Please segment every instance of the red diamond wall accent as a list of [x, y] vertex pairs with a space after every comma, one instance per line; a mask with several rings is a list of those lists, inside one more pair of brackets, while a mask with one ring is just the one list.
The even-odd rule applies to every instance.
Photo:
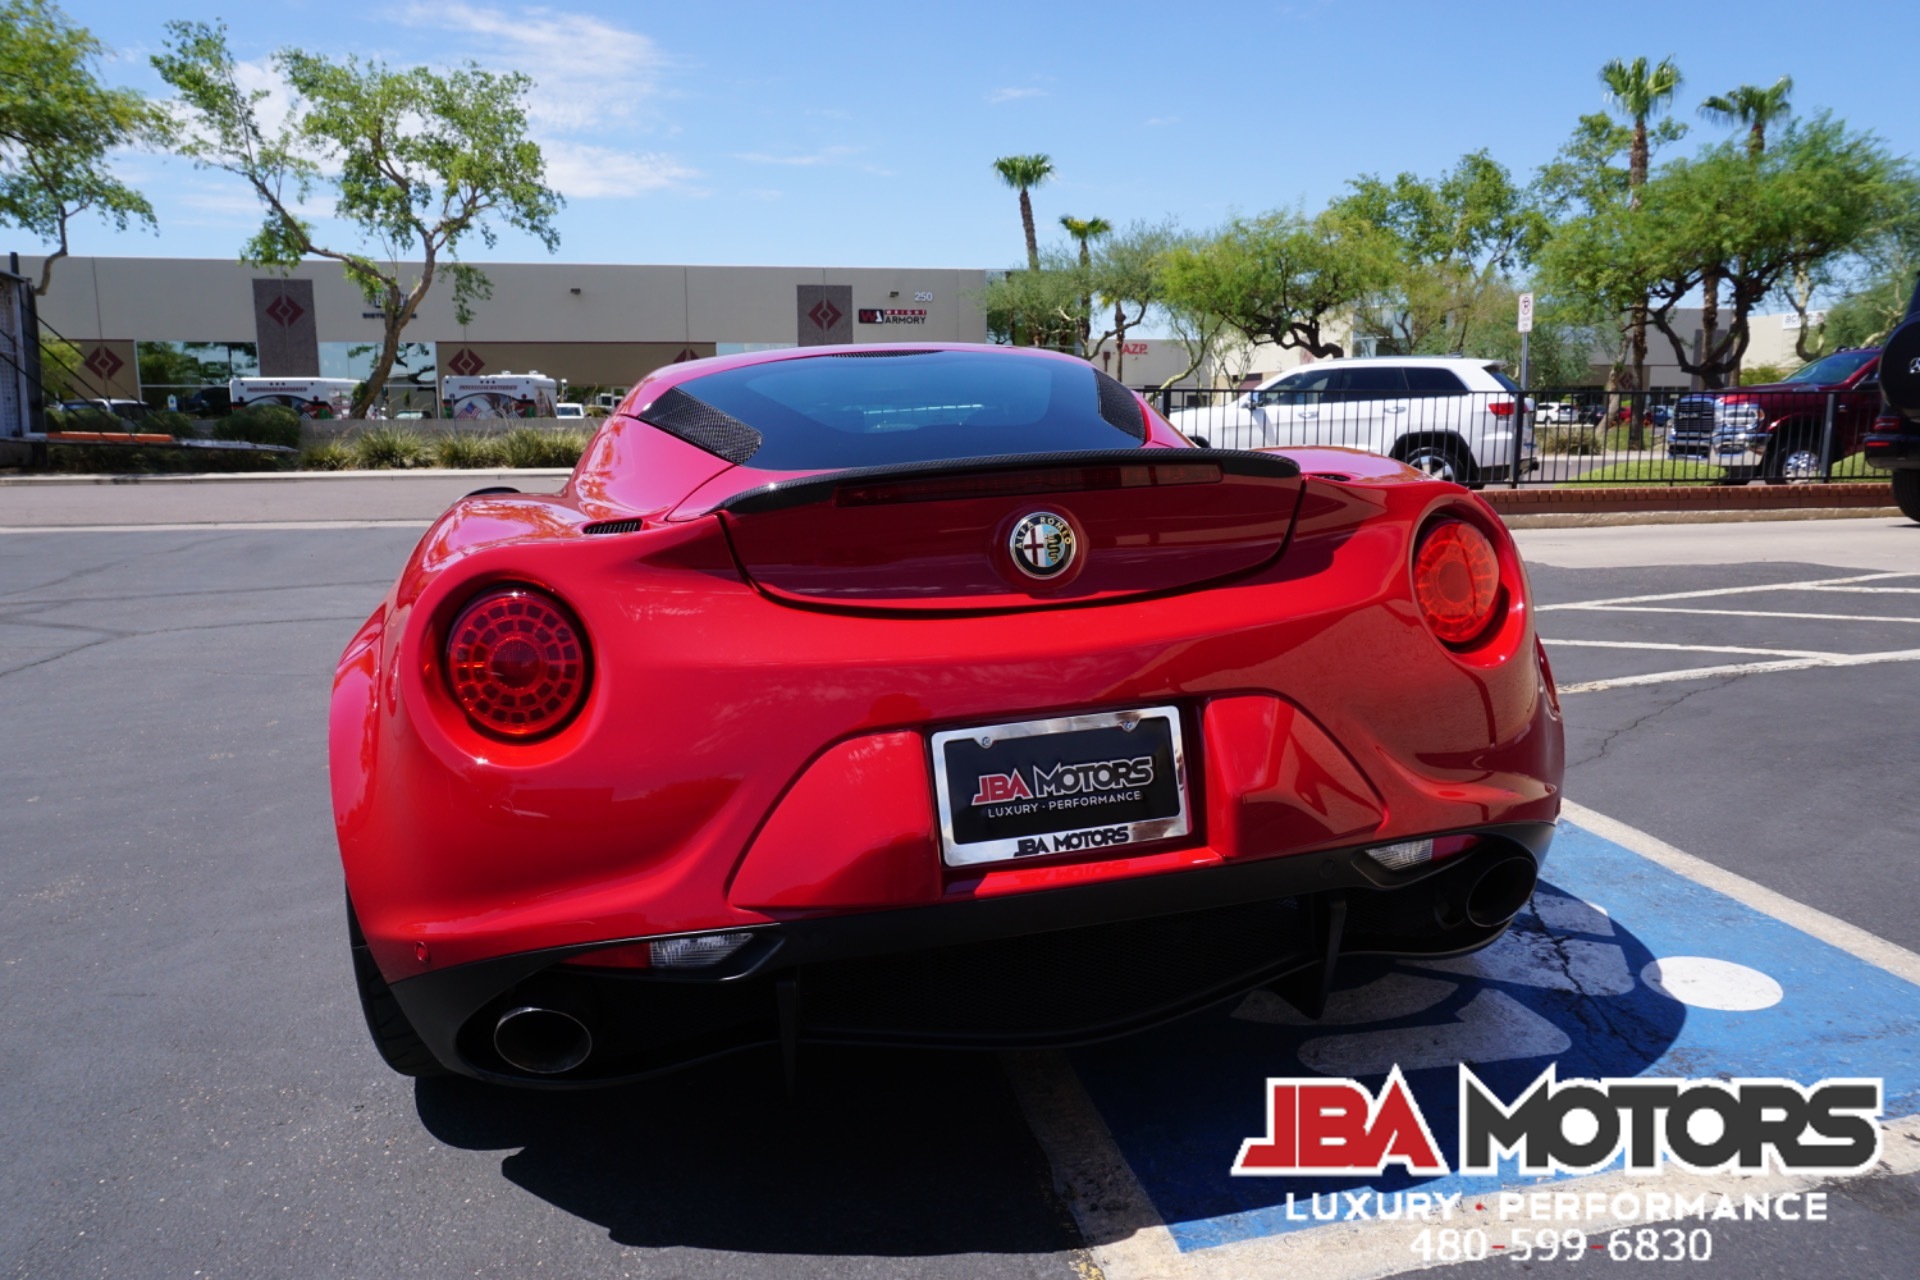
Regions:
[[463, 348], [448, 361], [448, 369], [457, 375], [464, 376], [472, 376], [481, 372], [485, 367], [485, 361], [469, 348]]
[[831, 329], [840, 319], [843, 313], [829, 301], [821, 300], [807, 313], [810, 319], [822, 330]]
[[104, 346], [98, 346], [90, 353], [83, 362], [85, 368], [102, 380], [110, 380], [126, 363], [110, 349]]
[[265, 314], [283, 327], [289, 327], [300, 319], [305, 314], [304, 309], [289, 296], [281, 293], [265, 309]]

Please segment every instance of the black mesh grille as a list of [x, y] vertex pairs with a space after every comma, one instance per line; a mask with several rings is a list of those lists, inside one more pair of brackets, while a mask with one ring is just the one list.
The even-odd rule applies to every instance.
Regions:
[[644, 521], [639, 519], [622, 519], [598, 522], [584, 526], [583, 531], [586, 535], [604, 535], [636, 532], [644, 528]]
[[697, 447], [737, 464], [744, 464], [760, 449], [763, 435], [751, 426], [677, 388], [670, 388], [638, 415], [645, 421]]
[[1146, 434], [1144, 417], [1138, 401], [1121, 383], [1098, 370], [1093, 370], [1098, 391], [1100, 417], [1109, 424], [1135, 438], [1144, 440]]
[[1307, 958], [1309, 922], [1296, 900], [1287, 899], [1186, 914], [1114, 923], [867, 960], [840, 961], [806, 967], [800, 972], [801, 1014], [805, 1034], [893, 1040], [1040, 1042], [1065, 1043], [1126, 1029], [1251, 985]]

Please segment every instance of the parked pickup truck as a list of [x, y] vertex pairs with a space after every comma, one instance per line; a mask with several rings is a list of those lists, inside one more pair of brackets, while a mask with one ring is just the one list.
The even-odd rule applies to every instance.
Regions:
[[1920, 523], [1920, 282], [1917, 282], [1904, 321], [1888, 336], [1882, 357], [1884, 404], [1865, 442], [1865, 459], [1870, 466], [1890, 470], [1894, 497], [1906, 517]]
[[[1728, 481], [1743, 482], [1757, 477], [1776, 482], [1811, 480], [1821, 476], [1829, 463], [1858, 452], [1880, 409], [1879, 347], [1843, 350], [1811, 362], [1781, 382], [1689, 394], [1677, 399], [1667, 440], [1669, 457], [1696, 460], [1724, 468]], [[1831, 439], [1824, 451], [1831, 409]]]

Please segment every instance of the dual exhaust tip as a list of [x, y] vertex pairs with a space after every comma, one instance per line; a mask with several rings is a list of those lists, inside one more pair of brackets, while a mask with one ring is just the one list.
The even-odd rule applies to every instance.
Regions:
[[[1530, 901], [1537, 879], [1537, 866], [1533, 858], [1522, 854], [1515, 854], [1492, 862], [1483, 869], [1468, 889], [1459, 907], [1469, 924], [1482, 928], [1498, 928], [1510, 922]], [[1448, 923], [1444, 914], [1450, 910], [1451, 904], [1442, 904], [1442, 923]]]
[[593, 1038], [585, 1023], [572, 1015], [558, 1010], [533, 1006], [521, 1006], [504, 1013], [494, 1025], [493, 1045], [500, 1058], [516, 1070], [535, 1075], [558, 1075], [574, 1070], [587, 1060], [593, 1049]]

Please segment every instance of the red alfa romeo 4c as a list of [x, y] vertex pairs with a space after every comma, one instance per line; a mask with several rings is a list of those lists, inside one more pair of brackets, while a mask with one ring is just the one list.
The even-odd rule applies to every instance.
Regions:
[[396, 1071], [547, 1085], [608, 1084], [753, 1046], [825, 1042], [996, 1047], [1076, 1044], [1125, 1033], [1267, 984], [1316, 1015], [1341, 956], [1468, 953], [1493, 941], [1528, 900], [1559, 810], [1563, 729], [1520, 558], [1495, 514], [1473, 494], [1377, 456], [1331, 449], [1239, 453], [1194, 447], [1131, 392], [1077, 358], [1019, 349], [928, 345], [789, 350], [676, 364], [641, 382], [602, 426], [559, 495], [480, 491], [438, 519], [340, 659], [331, 704], [331, 780], [358, 988], [376, 1046]]

